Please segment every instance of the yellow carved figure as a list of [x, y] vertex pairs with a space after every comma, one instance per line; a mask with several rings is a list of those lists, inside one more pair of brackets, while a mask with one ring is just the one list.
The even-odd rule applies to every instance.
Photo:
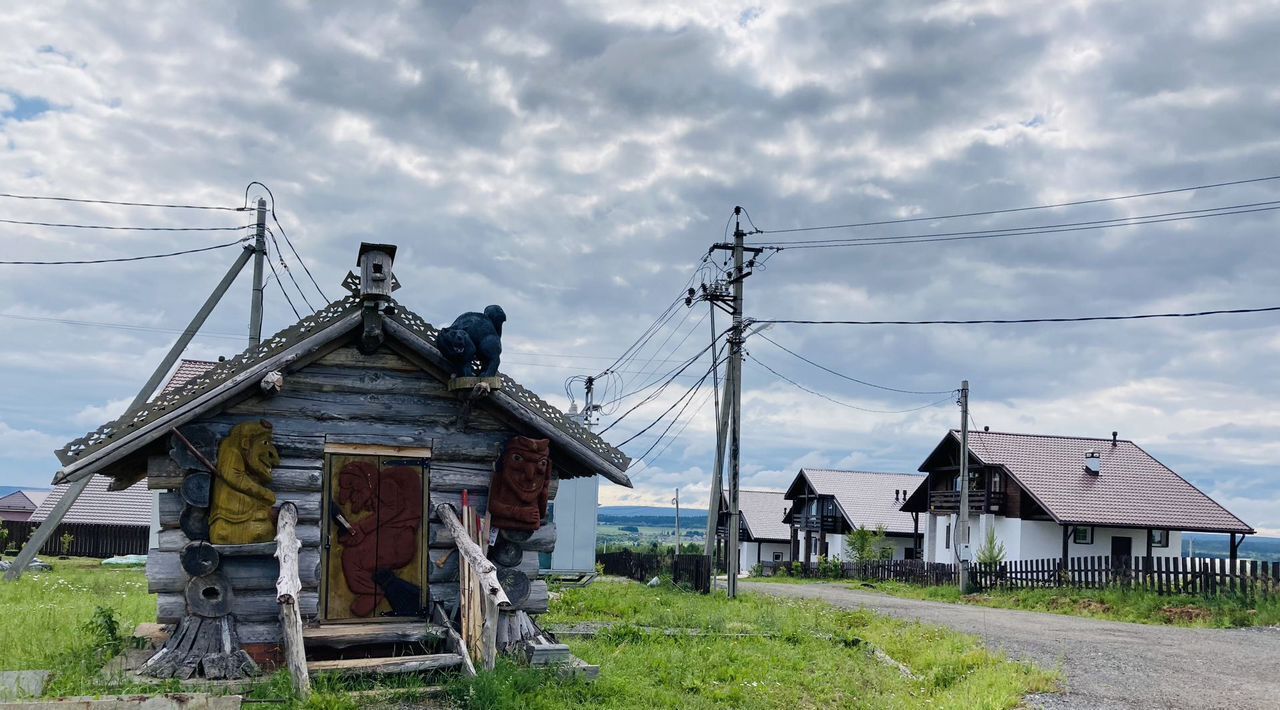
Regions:
[[266, 486], [272, 481], [272, 470], [279, 464], [280, 456], [272, 440], [272, 425], [264, 420], [236, 425], [219, 445], [216, 476], [213, 482], [209, 515], [210, 542], [217, 544], [246, 544], [272, 541], [275, 535], [275, 524], [270, 512], [276, 501], [275, 493]]

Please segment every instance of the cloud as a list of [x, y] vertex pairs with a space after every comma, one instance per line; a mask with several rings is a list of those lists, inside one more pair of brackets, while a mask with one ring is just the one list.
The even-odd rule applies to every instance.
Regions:
[[[401, 300], [434, 322], [497, 301], [509, 312], [507, 372], [561, 404], [565, 377], [597, 373], [616, 359], [687, 286], [716, 277], [725, 264], [697, 264], [738, 204], [764, 230], [982, 211], [1269, 175], [1280, 156], [1276, 133], [1280, 99], [1270, 72], [1280, 14], [1267, 4], [1028, 3], [844, 4], [599, 3], [567, 1], [542, 3], [435, 3], [353, 8], [286, 4], [123, 8], [115, 3], [84, 3], [72, 14], [36, 2], [16, 7], [0, 28], [0, 113], [49, 106], [0, 123], [0, 173], [8, 192], [239, 206], [251, 178], [272, 185], [278, 218], [331, 299], [361, 240], [397, 242]], [[768, 337], [837, 371], [907, 390], [949, 390], [970, 379], [977, 422], [994, 428], [1103, 436], [1117, 428], [1200, 485], [1229, 494], [1253, 480], [1261, 505], [1240, 511], [1252, 525], [1280, 528], [1280, 481], [1261, 464], [1274, 460], [1273, 402], [1280, 396], [1280, 339], [1266, 314], [1180, 321], [996, 327], [775, 327]], [[1272, 256], [1275, 211], [1135, 227], [931, 244], [781, 251], [769, 257], [747, 282], [748, 317], [912, 319], [1083, 315], [1264, 305], [1280, 302], [1280, 266]], [[161, 328], [168, 332], [0, 318], [0, 415], [18, 431], [66, 432], [132, 396], [235, 256], [227, 249], [170, 260], [81, 267], [8, 267], [0, 286], [2, 313]], [[781, 486], [800, 463], [911, 471], [958, 415], [948, 403], [899, 415], [861, 412], [809, 395], [748, 364], [744, 380], [744, 481]], [[752, 234], [760, 242], [959, 231], [1098, 220], [1275, 200], [1276, 182], [1264, 182], [1078, 207], [820, 232]], [[101, 232], [5, 226], [6, 259], [107, 258], [213, 244], [223, 233]], [[704, 393], [635, 473], [639, 497], [651, 502], [708, 484], [715, 416]], [[245, 215], [4, 200], [0, 218], [122, 225], [233, 226]], [[634, 359], [610, 399], [647, 382], [704, 346], [712, 332], [701, 305], [676, 308]], [[757, 339], [751, 354], [810, 389], [866, 409], [908, 409], [940, 399], [875, 390], [826, 374]], [[214, 313], [189, 355], [232, 355], [245, 345], [249, 288], [243, 275]], [[306, 306], [284, 272], [267, 285], [265, 331], [285, 327]], [[685, 377], [606, 435], [617, 442], [639, 431], [697, 379]], [[31, 461], [0, 452], [0, 476], [18, 475]], [[651, 447], [665, 423], [625, 447], [637, 457]], [[280, 244], [313, 306], [323, 300]], [[639, 397], [606, 407], [608, 425]]]

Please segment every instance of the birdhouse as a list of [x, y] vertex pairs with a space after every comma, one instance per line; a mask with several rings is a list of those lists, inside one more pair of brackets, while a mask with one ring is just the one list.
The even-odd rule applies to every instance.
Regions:
[[390, 298], [393, 284], [392, 267], [397, 246], [388, 244], [360, 243], [357, 264], [360, 269], [360, 293], [364, 300], [381, 300]]

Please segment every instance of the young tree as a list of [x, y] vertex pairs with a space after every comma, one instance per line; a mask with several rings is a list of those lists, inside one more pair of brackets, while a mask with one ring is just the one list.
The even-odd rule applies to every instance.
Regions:
[[978, 550], [976, 556], [976, 561], [980, 564], [985, 565], [996, 566], [1000, 564], [1005, 560], [1006, 550], [1002, 542], [997, 541], [994, 527], [988, 527], [984, 543]]
[[884, 525], [879, 525], [873, 530], [860, 525], [845, 536], [846, 555], [852, 562], [864, 562], [876, 560], [888, 560], [893, 558], [893, 547], [887, 543], [886, 529]]

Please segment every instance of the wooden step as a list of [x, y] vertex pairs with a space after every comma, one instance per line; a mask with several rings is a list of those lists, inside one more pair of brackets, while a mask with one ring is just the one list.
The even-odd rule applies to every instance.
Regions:
[[345, 648], [352, 646], [385, 643], [409, 643], [444, 639], [446, 634], [444, 627], [422, 621], [408, 621], [404, 622], [358, 623], [331, 624], [303, 629], [304, 643], [310, 647]]
[[365, 658], [307, 662], [308, 672], [382, 673], [382, 674], [419, 672], [449, 668], [462, 665], [462, 658], [456, 654], [435, 654], [429, 655], [374, 658]]

